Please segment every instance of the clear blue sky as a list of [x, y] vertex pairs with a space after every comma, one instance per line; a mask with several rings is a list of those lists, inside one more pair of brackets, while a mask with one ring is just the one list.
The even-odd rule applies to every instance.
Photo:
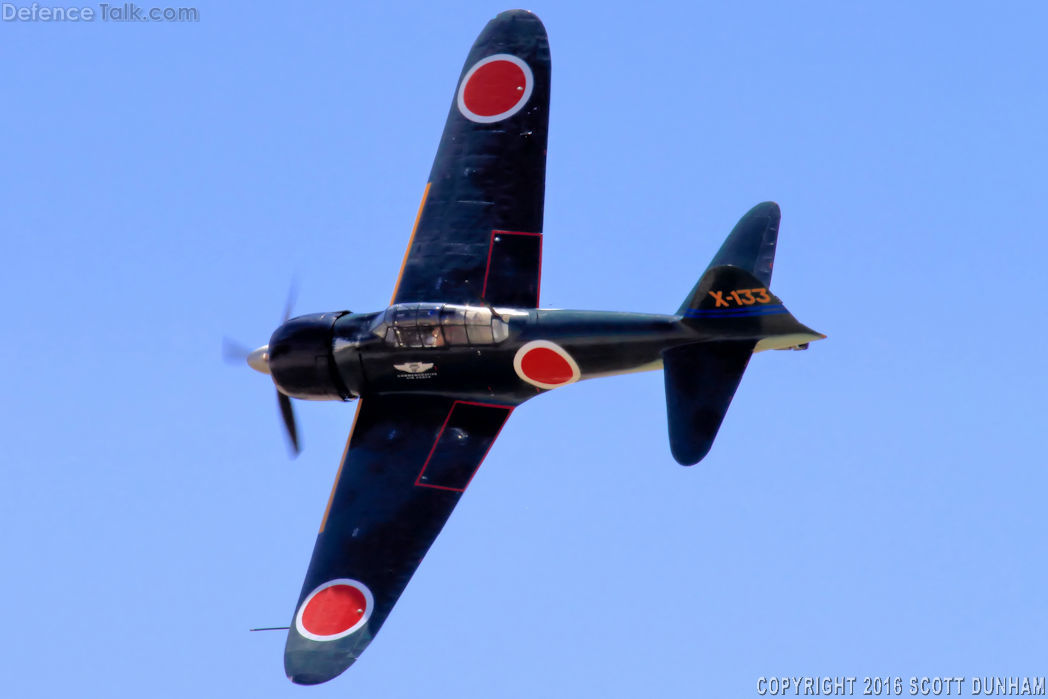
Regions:
[[676, 309], [735, 220], [758, 200], [777, 200], [784, 210], [773, 288], [800, 320], [830, 336], [805, 353], [767, 353], [754, 358], [709, 458], [686, 470], [669, 456], [661, 372], [584, 382], [543, 396], [518, 409], [377, 639], [349, 672], [321, 688], [297, 689], [282, 676], [283, 633], [248, 634], [249, 626], [288, 624], [352, 415], [353, 405], [298, 404], [305, 453], [288, 461], [271, 386], [263, 376], [220, 362], [222, 335], [259, 346], [277, 325], [292, 276], [301, 282], [296, 311], [377, 310], [387, 303], [462, 63], [478, 31], [505, 4], [461, 2], [401, 4], [314, 1], [308, 5], [200, 2], [198, 24], [0, 23], [0, 229], [3, 302], [0, 517], [3, 695], [13, 697], [420, 697], [753, 697], [760, 675], [1046, 675], [1048, 603], [1045, 425], [1044, 217], [1048, 193], [1048, 107], [1044, 3], [874, 2], [532, 4], [551, 35], [553, 80], [542, 291], [546, 306], [666, 312]]

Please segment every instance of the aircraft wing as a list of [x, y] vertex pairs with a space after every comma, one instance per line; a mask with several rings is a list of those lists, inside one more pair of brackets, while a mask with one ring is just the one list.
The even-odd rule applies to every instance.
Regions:
[[300, 684], [315, 684], [334, 678], [352, 664], [376, 634], [457, 503], [512, 410], [512, 406], [468, 402], [437, 396], [396, 394], [362, 398], [324, 517], [287, 639], [284, 666], [289, 679]]
[[473, 45], [460, 77], [391, 303], [412, 302], [478, 303], [537, 308], [540, 287], [541, 247], [550, 84], [550, 56], [545, 28], [536, 16], [520, 9], [501, 13], [488, 23]]

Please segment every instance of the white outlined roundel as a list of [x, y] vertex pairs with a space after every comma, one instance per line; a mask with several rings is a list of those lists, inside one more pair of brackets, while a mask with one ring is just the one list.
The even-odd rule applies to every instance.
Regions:
[[[467, 71], [460, 84], [456, 100], [459, 111], [468, 119], [477, 123], [493, 123], [515, 115], [526, 104], [534, 89], [534, 76], [528, 64], [517, 56], [502, 53], [489, 56], [477, 62]], [[471, 86], [473, 79], [478, 80]]]
[[367, 586], [358, 581], [346, 578], [342, 578], [329, 581], [317, 587], [304, 600], [295, 616], [296, 631], [304, 637], [316, 641], [333, 641], [352, 634], [366, 624], [373, 610], [374, 598]]
[[545, 389], [551, 389], [578, 381], [581, 377], [579, 366], [571, 355], [558, 344], [546, 340], [533, 340], [520, 347], [514, 356], [513, 365], [516, 374], [527, 383]]

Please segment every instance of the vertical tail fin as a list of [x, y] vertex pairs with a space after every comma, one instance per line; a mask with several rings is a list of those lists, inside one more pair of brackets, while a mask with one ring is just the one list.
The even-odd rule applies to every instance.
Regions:
[[677, 312], [686, 324], [699, 330], [706, 340], [754, 340], [756, 351], [795, 347], [825, 337], [797, 321], [769, 288], [771, 280], [781, 214], [778, 205], [773, 202], [764, 202], [755, 206], [739, 220]]

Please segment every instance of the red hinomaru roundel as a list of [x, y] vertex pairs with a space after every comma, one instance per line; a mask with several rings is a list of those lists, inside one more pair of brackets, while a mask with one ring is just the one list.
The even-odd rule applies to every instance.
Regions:
[[536, 340], [524, 344], [515, 354], [513, 362], [514, 370], [521, 379], [540, 388], [550, 389], [580, 380], [581, 372], [575, 360], [560, 346], [552, 342], [544, 340]]
[[495, 54], [477, 62], [467, 71], [460, 85], [457, 95], [458, 110], [468, 119], [478, 123], [490, 123], [500, 121], [517, 113], [527, 102], [533, 92], [534, 80], [531, 69], [521, 58], [508, 54]]
[[345, 637], [361, 628], [370, 617], [374, 602], [372, 592], [361, 582], [345, 578], [332, 580], [321, 585], [314, 590], [305, 598], [296, 615], [295, 620], [296, 629], [302, 636], [315, 641], [330, 641]]

